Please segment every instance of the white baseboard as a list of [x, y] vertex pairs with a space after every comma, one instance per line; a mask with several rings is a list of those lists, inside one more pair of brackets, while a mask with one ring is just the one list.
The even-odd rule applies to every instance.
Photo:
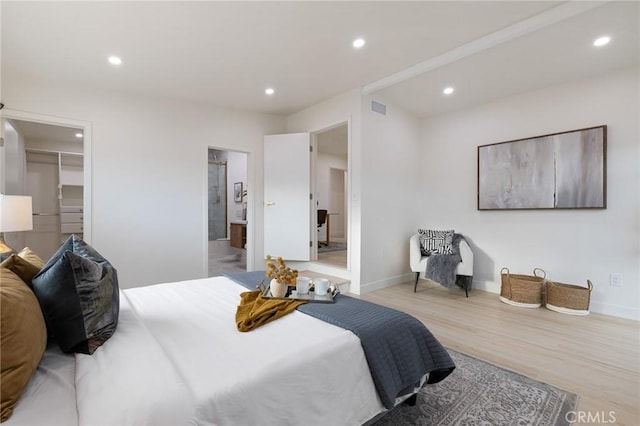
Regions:
[[589, 307], [591, 312], [633, 320], [640, 321], [640, 310], [634, 308], [630, 308], [622, 306], [604, 303], [595, 302], [591, 301]]
[[[623, 306], [596, 302], [592, 300], [590, 304], [590, 312], [627, 319], [636, 321], [640, 321], [640, 310], [635, 308], [631, 308]], [[415, 273], [410, 273], [396, 276], [389, 278], [361, 285], [359, 294], [363, 294], [402, 283], [410, 282], [414, 282], [415, 278]], [[502, 284], [498, 282], [474, 280], [472, 286], [472, 290], [480, 290], [499, 295]], [[498, 296], [495, 301], [499, 301]], [[472, 292], [469, 296], [472, 297]]]
[[[591, 300], [589, 308], [590, 312], [638, 321], [640, 321], [640, 310], [623, 306], [604, 303], [595, 302]], [[500, 294], [501, 287], [501, 283], [488, 281], [483, 282], [474, 280], [472, 288], [474, 289], [481, 290], [496, 294]]]
[[500, 294], [501, 284], [496, 282], [488, 281], [483, 281], [473, 280], [472, 289], [477, 289], [496, 294]]
[[373, 291], [392, 286], [398, 284], [407, 282], [415, 279], [415, 275], [412, 273], [404, 274], [369, 283], [361, 284], [360, 289], [360, 294], [364, 294]]

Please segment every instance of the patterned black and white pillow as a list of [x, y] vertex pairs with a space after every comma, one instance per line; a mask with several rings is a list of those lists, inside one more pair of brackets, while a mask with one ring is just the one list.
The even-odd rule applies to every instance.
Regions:
[[418, 229], [421, 250], [422, 256], [428, 256], [432, 254], [453, 254], [452, 242], [455, 231], [453, 230], [442, 230]]

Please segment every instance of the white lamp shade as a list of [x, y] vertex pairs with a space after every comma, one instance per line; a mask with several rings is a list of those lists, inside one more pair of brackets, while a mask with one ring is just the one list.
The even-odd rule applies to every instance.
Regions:
[[0, 232], [12, 232], [32, 230], [33, 228], [32, 211], [32, 197], [28, 196], [16, 196], [0, 194]]

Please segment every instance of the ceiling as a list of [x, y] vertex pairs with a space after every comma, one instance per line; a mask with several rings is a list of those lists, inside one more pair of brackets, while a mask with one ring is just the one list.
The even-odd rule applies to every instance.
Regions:
[[[244, 110], [287, 115], [351, 89], [362, 88], [421, 117], [429, 116], [574, 79], [593, 76], [639, 63], [640, 46], [639, 35], [640, 14], [638, 2], [596, 2], [486, 1], [348, 2], [151, 2], [26, 2], [0, 1], [2, 25], [2, 84], [19, 78], [43, 80], [102, 90], [166, 97]], [[605, 33], [613, 37], [610, 45], [597, 49], [591, 46], [592, 40]], [[107, 55], [119, 55], [124, 62], [115, 68], [107, 63]], [[365, 37], [367, 44], [359, 51], [350, 45], [356, 37]], [[457, 90], [449, 97], [442, 95], [443, 86], [452, 85]], [[562, 17], [558, 10], [578, 9]], [[276, 94], [268, 96], [263, 91], [272, 86]]]
[[84, 140], [80, 137], [76, 137], [77, 133], [83, 133], [82, 129], [77, 129], [70, 127], [66, 127], [27, 121], [17, 120], [11, 120], [11, 123], [17, 127], [20, 133], [27, 142], [40, 141], [66, 143], [72, 143], [81, 145]]

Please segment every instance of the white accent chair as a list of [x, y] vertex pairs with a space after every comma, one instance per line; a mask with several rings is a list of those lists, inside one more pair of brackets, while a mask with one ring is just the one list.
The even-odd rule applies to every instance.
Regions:
[[[462, 260], [458, 265], [456, 269], [457, 278], [456, 283], [462, 287], [465, 291], [466, 297], [468, 297], [468, 291], [471, 287], [473, 274], [473, 253], [466, 240], [461, 240], [459, 246], [460, 253]], [[414, 234], [410, 239], [410, 267], [412, 271], [416, 273], [416, 278], [414, 286], [414, 293], [416, 291], [419, 278], [425, 279], [425, 274], [428, 262], [430, 257], [421, 255], [419, 234]]]

